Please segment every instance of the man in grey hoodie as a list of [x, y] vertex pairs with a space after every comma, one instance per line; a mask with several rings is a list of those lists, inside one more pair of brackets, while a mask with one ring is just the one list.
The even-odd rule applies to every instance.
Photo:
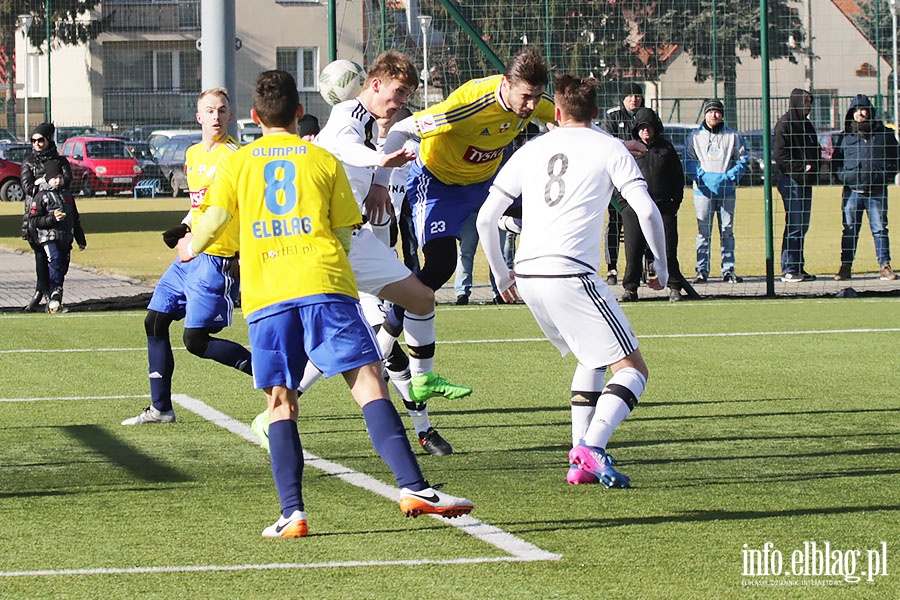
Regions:
[[740, 283], [743, 279], [735, 274], [735, 263], [733, 226], [736, 198], [736, 186], [747, 169], [748, 155], [743, 139], [736, 131], [726, 126], [724, 122], [724, 106], [718, 98], [705, 101], [702, 109], [703, 120], [698, 128], [690, 133], [685, 144], [685, 170], [693, 181], [694, 202], [698, 226], [697, 246], [697, 262], [695, 283], [707, 283], [710, 270], [710, 244], [714, 219], [718, 216], [721, 245], [721, 270], [723, 282]]

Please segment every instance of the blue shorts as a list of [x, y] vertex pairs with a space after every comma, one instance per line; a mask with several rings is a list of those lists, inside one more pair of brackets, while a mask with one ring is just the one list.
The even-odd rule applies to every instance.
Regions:
[[347, 297], [347, 301], [330, 301], [299, 305], [284, 302], [284, 310], [271, 313], [249, 322], [249, 336], [255, 389], [262, 389], [278, 385], [291, 389], [298, 389], [308, 359], [328, 377], [382, 360], [382, 356], [373, 330], [364, 319], [358, 300]]
[[414, 225], [419, 246], [424, 246], [429, 240], [445, 237], [459, 237], [463, 225], [470, 215], [481, 207], [486, 200], [493, 178], [483, 182], [464, 185], [447, 184], [442, 182], [417, 160], [410, 169], [407, 181], [407, 193], [412, 209]]
[[185, 328], [205, 328], [216, 332], [232, 324], [234, 306], [239, 296], [239, 287], [236, 280], [228, 274], [230, 263], [234, 259], [214, 256], [203, 253], [189, 263], [183, 263], [176, 259], [159, 280], [147, 309], [167, 314], [178, 320], [185, 318]]

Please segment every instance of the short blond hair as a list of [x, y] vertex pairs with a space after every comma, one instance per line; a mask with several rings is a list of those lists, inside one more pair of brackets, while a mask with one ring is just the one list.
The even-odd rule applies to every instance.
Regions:
[[215, 87], [202, 91], [197, 98], [197, 110], [200, 111], [200, 103], [206, 96], [215, 95], [223, 99], [228, 106], [230, 111], [232, 106], [229, 94], [226, 88], [222, 87]]

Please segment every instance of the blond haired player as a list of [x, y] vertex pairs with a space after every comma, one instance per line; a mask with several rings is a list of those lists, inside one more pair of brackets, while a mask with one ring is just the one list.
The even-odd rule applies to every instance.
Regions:
[[408, 515], [435, 514], [453, 518], [472, 511], [472, 502], [431, 489], [421, 472], [382, 376], [382, 358], [373, 332], [362, 316], [356, 292], [356, 283], [347, 257], [352, 241], [351, 231], [363, 221], [341, 163], [330, 153], [297, 137], [297, 120], [302, 114], [295, 78], [283, 71], [262, 72], [256, 81], [251, 117], [262, 126], [264, 136], [239, 150], [222, 166], [200, 209], [204, 213], [190, 235], [178, 242], [181, 260], [191, 260], [211, 244], [232, 224], [240, 230], [242, 305], [249, 327], [255, 387], [265, 391], [270, 421], [269, 440], [273, 476], [281, 505], [281, 517], [261, 533], [265, 537], [299, 537], [307, 535], [308, 528], [302, 492], [303, 454], [297, 427], [298, 410], [297, 391], [307, 361], [313, 363], [327, 376], [342, 374], [362, 411], [372, 444], [394, 474], [399, 490], [400, 509]]
[[[436, 395], [454, 400], [472, 394], [472, 388], [451, 383], [433, 372], [435, 349], [434, 292], [411, 273], [389, 246], [389, 228], [392, 209], [387, 189], [371, 184], [376, 167], [399, 167], [414, 159], [415, 153], [401, 148], [387, 155], [376, 148], [379, 136], [377, 118], [392, 116], [407, 104], [409, 95], [418, 85], [416, 69], [411, 59], [402, 53], [389, 51], [379, 55], [370, 67], [362, 90], [357, 98], [339, 103], [333, 109], [326, 124], [317, 135], [315, 143], [329, 151], [343, 164], [356, 200], [367, 223], [355, 231], [349, 258], [361, 296], [361, 301], [369, 323], [376, 328], [381, 327], [384, 317], [379, 298], [405, 308], [404, 326], [409, 357], [404, 354], [395, 337], [379, 333], [388, 374], [403, 398], [421, 446], [432, 455], [450, 455], [453, 449], [431, 424], [426, 401]], [[321, 374], [312, 369], [301, 382], [300, 393], [304, 393]], [[265, 421], [261, 414], [254, 422], [256, 431]]]
[[[199, 260], [186, 264], [176, 259], [159, 280], [149, 304], [144, 324], [147, 337], [151, 405], [135, 417], [124, 420], [121, 425], [136, 425], [156, 423], [174, 423], [176, 418], [171, 399], [172, 378], [175, 366], [169, 334], [171, 322], [185, 318], [183, 342], [189, 352], [251, 374], [250, 352], [240, 344], [210, 336], [232, 324], [233, 309], [239, 293], [237, 274], [238, 233], [236, 227], [230, 227], [216, 243], [207, 248]], [[201, 142], [188, 148], [186, 155], [187, 180], [192, 208], [183, 222], [163, 234], [167, 245], [174, 248], [176, 241], [188, 232], [199, 217], [199, 206], [222, 161], [237, 150], [238, 144], [227, 132], [227, 126], [234, 116], [227, 90], [221, 87], [203, 91], [198, 98], [196, 118], [201, 127]]]

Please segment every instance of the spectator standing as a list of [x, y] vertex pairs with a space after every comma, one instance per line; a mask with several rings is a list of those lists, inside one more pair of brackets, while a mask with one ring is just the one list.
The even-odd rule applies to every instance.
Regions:
[[718, 98], [705, 101], [702, 109], [703, 120], [698, 128], [689, 134], [685, 147], [686, 171], [693, 181], [694, 202], [698, 226], [698, 233], [696, 241], [697, 261], [695, 284], [708, 282], [710, 267], [710, 245], [714, 219], [718, 217], [721, 251], [721, 270], [723, 282], [738, 283], [743, 280], [735, 272], [735, 246], [733, 227], [736, 199], [735, 187], [747, 168], [748, 156], [742, 137], [734, 130], [726, 126], [724, 120], [724, 106]]
[[87, 244], [74, 197], [68, 190], [62, 188], [64, 180], [61, 167], [61, 158], [56, 158], [44, 162], [45, 172], [38, 190], [31, 201], [26, 217], [28, 224], [28, 241], [33, 246], [39, 246], [44, 255], [48, 269], [48, 284], [51, 291], [47, 308], [48, 313], [63, 312], [62, 302], [64, 281], [69, 268], [73, 240], [77, 242], [80, 250], [84, 250]]
[[[600, 124], [601, 128], [623, 141], [631, 140], [635, 113], [644, 103], [643, 89], [638, 83], [630, 82], [623, 85], [621, 91], [622, 99], [619, 106], [607, 110]], [[617, 208], [616, 204], [622, 204], [621, 195], [616, 191], [608, 209], [608, 220], [606, 240], [607, 244], [607, 261], [608, 265], [606, 281], [607, 285], [616, 285], [618, 276], [617, 263], [619, 251], [620, 238], [622, 234], [622, 217], [620, 213], [621, 207]]]
[[900, 169], [898, 162], [898, 143], [895, 137], [876, 116], [875, 109], [867, 95], [859, 94], [854, 97], [845, 116], [843, 132], [838, 136], [832, 159], [833, 172], [843, 185], [842, 196], [842, 219], [841, 266], [834, 278], [839, 281], [851, 279], [851, 270], [859, 238], [863, 211], [867, 212], [870, 227], [873, 236], [876, 256], [880, 269], [880, 280], [892, 281], [899, 277], [891, 269], [888, 224], [888, 203], [887, 186]]
[[[636, 161], [647, 183], [648, 192], [660, 212], [664, 229], [667, 261], [669, 276], [668, 285], [670, 302], [681, 301], [682, 279], [677, 254], [678, 239], [677, 214], [684, 196], [683, 167], [677, 151], [664, 136], [664, 127], [656, 112], [648, 108], [640, 108], [634, 115], [633, 138], [646, 146], [647, 151]], [[647, 259], [652, 263], [653, 257], [650, 252], [637, 215], [632, 207], [622, 199], [622, 217], [625, 242], [626, 266], [623, 282], [624, 291], [622, 302], [638, 300], [638, 289], [644, 264]]]
[[785, 226], [783, 235], [781, 263], [782, 281], [792, 283], [816, 280], [816, 276], [806, 272], [804, 253], [805, 237], [810, 226], [812, 186], [816, 181], [821, 150], [818, 143], [815, 129], [808, 118], [812, 105], [812, 96], [808, 91], [796, 88], [791, 93], [789, 110], [778, 119], [774, 131], [773, 158], [781, 172], [777, 186], [782, 198], [785, 211]]
[[[63, 182], [59, 189], [68, 190], [73, 178], [71, 168], [67, 160], [60, 156], [54, 141], [55, 126], [51, 123], [40, 123], [33, 131], [31, 137], [32, 151], [22, 164], [21, 181], [26, 198], [25, 207], [25, 218], [30, 210], [32, 200], [37, 192], [40, 184], [45, 182], [45, 162], [58, 159]], [[35, 255], [36, 277], [37, 277], [36, 288], [32, 299], [24, 309], [27, 313], [36, 311], [44, 299], [49, 299], [51, 293], [49, 267], [46, 255], [42, 247], [28, 241]], [[23, 239], [28, 239], [28, 231], [27, 222], [23, 218]]]

